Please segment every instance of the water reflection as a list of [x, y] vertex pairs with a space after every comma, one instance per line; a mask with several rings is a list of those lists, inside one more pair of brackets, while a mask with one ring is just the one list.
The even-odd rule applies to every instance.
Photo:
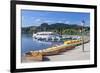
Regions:
[[36, 50], [40, 50], [45, 49], [49, 47], [52, 47], [53, 46], [62, 44], [64, 42], [57, 42], [49, 41], [45, 41], [41, 40], [43, 41], [35, 39], [30, 36], [31, 35], [24, 35], [26, 34], [22, 35], [22, 39], [20, 40], [22, 40], [21, 45], [21, 49], [22, 47], [21, 52], [24, 53], [25, 53], [29, 51]]

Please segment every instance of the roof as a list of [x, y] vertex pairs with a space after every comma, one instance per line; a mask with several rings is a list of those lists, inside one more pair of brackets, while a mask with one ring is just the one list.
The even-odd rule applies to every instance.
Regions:
[[37, 34], [51, 34], [55, 32], [49, 32], [45, 31], [43, 32], [37, 32]]

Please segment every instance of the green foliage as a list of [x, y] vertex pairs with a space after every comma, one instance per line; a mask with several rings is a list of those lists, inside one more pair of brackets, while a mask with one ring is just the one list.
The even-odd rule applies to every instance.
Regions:
[[[41, 31], [49, 31], [58, 33], [62, 35], [64, 34], [73, 35], [81, 35], [80, 29], [81, 31], [82, 28], [83, 27], [75, 24], [71, 24], [57, 23], [49, 25], [47, 24], [49, 23], [42, 23], [41, 25], [37, 27], [35, 26], [27, 27], [23, 27], [22, 29], [22, 33], [31, 34]], [[90, 28], [91, 27], [84, 27], [84, 32], [89, 32]]]

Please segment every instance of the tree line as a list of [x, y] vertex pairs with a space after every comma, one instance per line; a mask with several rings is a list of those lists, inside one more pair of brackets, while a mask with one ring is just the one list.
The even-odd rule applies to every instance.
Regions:
[[66, 34], [71, 35], [81, 35], [81, 32], [83, 31], [81, 31], [83, 27], [84, 31], [85, 32], [89, 33], [90, 28], [88, 25], [87, 27], [85, 26], [82, 27], [82, 26], [75, 24], [70, 24], [58, 23], [50, 24], [50, 25], [47, 23], [43, 23], [39, 26], [34, 26], [26, 27], [22, 27], [21, 31], [22, 29], [22, 33], [31, 34], [38, 32], [44, 31], [48, 31], [55, 32], [62, 35]]

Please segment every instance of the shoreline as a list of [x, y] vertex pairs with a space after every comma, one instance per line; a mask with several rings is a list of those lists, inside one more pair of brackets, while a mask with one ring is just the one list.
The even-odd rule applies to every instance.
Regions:
[[36, 61], [25, 59], [27, 58], [23, 55], [21, 56], [22, 58], [21, 57], [22, 63], [36, 62], [40, 62], [51, 61], [49, 62], [54, 61], [70, 61], [75, 60], [73, 61], [78, 60], [89, 60], [90, 58], [90, 43], [86, 43], [85, 45], [84, 43], [84, 47], [85, 51], [83, 53], [82, 49], [82, 45], [78, 46], [77, 46], [71, 50], [69, 50], [60, 54], [56, 55], [49, 56], [45, 56], [43, 61]]

